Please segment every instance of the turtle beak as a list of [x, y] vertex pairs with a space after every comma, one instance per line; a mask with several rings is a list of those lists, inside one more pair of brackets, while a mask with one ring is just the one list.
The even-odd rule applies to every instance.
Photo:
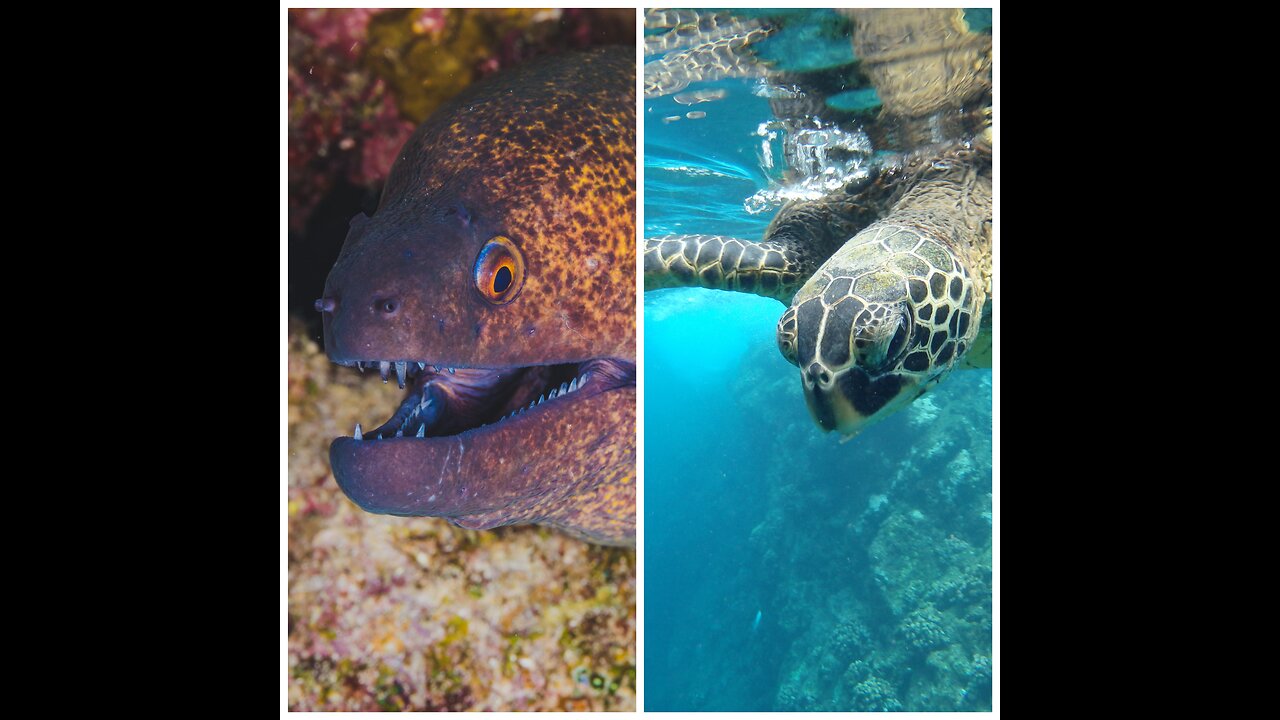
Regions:
[[833, 373], [817, 361], [801, 372], [802, 382], [806, 403], [815, 422], [825, 431], [839, 430], [845, 437], [850, 437], [909, 403], [916, 396], [918, 382], [914, 377], [895, 372], [873, 376], [857, 365]]

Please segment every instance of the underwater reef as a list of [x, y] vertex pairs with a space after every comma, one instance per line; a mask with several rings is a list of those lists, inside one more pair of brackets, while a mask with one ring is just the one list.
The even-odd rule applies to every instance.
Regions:
[[[745, 337], [730, 319], [736, 313], [774, 317], [775, 308], [698, 290], [671, 290], [646, 294], [646, 360], [649, 376], [663, 379], [646, 391], [646, 709], [721, 711], [990, 711], [992, 704], [992, 377], [989, 370], [959, 370], [908, 407], [845, 443], [817, 429], [805, 408], [795, 371], [773, 347], [771, 326], [740, 320], [753, 337]], [[683, 352], [695, 338], [704, 343], [694, 358]], [[670, 497], [659, 509], [652, 507], [659, 492]], [[724, 354], [712, 362], [707, 348], [720, 348]], [[673, 507], [676, 501], [697, 511]]]
[[543, 528], [524, 526], [482, 532], [460, 529], [438, 518], [402, 518], [364, 513], [343, 495], [328, 468], [328, 442], [361, 421], [384, 414], [395, 389], [371, 375], [332, 365], [298, 320], [290, 322], [288, 373], [288, 701], [289, 710], [635, 710], [636, 658], [635, 550], [594, 546]]
[[[967, 385], [964, 371], [952, 374], [945, 383], [878, 427], [843, 445], [807, 426], [781, 428], [777, 453], [769, 457], [771, 513], [749, 538], [767, 571], [782, 576], [771, 601], [783, 629], [795, 637], [782, 662], [774, 710], [952, 711], [991, 710], [991, 437], [990, 372], [970, 370]], [[772, 399], [794, 401], [796, 379], [788, 373], [770, 382], [756, 377], [755, 392], [739, 394], [748, 411], [765, 412]]]

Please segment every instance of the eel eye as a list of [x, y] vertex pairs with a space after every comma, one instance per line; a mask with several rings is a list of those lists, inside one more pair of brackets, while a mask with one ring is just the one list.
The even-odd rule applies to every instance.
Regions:
[[496, 236], [485, 244], [479, 253], [475, 262], [473, 275], [476, 286], [481, 295], [492, 304], [499, 305], [506, 304], [514, 299], [522, 287], [524, 276], [524, 264], [522, 256], [516, 245], [506, 237]]

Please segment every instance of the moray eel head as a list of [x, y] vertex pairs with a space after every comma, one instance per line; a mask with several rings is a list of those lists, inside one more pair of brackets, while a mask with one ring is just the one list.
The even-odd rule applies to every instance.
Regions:
[[598, 543], [634, 545], [635, 404], [634, 63], [631, 49], [609, 49], [536, 61], [474, 85], [420, 126], [399, 154], [375, 215], [356, 217], [317, 307], [323, 314], [326, 352], [334, 362], [377, 373], [407, 390], [389, 421], [334, 440], [329, 456], [337, 482], [351, 499], [370, 513], [442, 516], [463, 527], [486, 528], [519, 523], [548, 524]]

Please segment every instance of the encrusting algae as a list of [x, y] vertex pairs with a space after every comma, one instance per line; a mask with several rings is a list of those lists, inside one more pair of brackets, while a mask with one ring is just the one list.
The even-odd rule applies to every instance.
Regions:
[[635, 551], [594, 546], [545, 529], [523, 526], [480, 532], [461, 529], [435, 518], [402, 518], [364, 513], [343, 496], [327, 467], [327, 444], [334, 435], [384, 406], [387, 389], [376, 376], [361, 376], [331, 363], [295, 322], [290, 333], [288, 382], [289, 710], [635, 710]]
[[635, 12], [631, 9], [352, 9], [294, 8], [288, 13], [288, 102], [290, 227], [299, 231], [326, 195], [345, 182], [368, 188], [384, 180], [398, 151], [416, 126], [441, 105], [476, 80], [539, 55], [600, 44], [633, 42]]

